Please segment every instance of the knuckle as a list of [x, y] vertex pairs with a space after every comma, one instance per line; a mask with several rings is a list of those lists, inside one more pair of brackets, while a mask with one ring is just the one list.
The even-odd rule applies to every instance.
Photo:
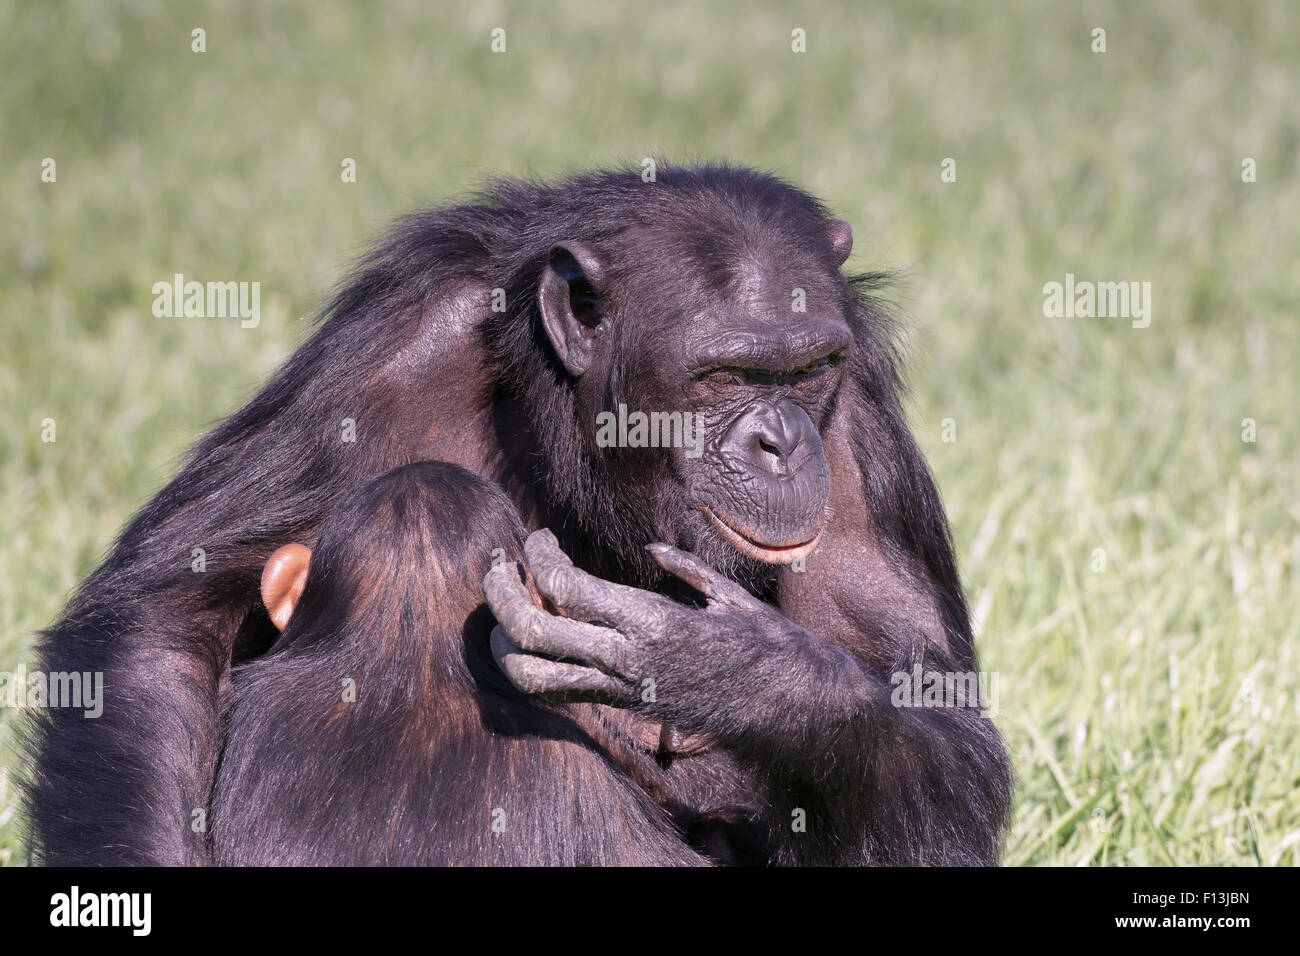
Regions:
[[546, 631], [545, 622], [540, 613], [526, 611], [520, 615], [517, 640], [523, 648], [529, 650], [536, 650], [543, 641]]
[[526, 556], [530, 562], [542, 562], [549, 563], [561, 561], [564, 556], [543, 531], [537, 531], [528, 537], [524, 546]]
[[544, 689], [545, 684], [539, 666], [541, 662], [523, 655], [513, 655], [508, 661], [508, 675], [517, 688], [526, 693], [538, 693]]
[[571, 599], [576, 589], [576, 575], [572, 568], [558, 565], [546, 565], [536, 577], [539, 587], [555, 601], [560, 602]]
[[620, 675], [627, 677], [633, 677], [636, 669], [634, 648], [629, 642], [619, 641], [613, 646], [611, 656], [613, 665]]

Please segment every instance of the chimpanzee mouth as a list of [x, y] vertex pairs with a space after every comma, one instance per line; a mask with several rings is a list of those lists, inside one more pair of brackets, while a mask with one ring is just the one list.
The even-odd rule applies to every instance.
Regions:
[[702, 509], [726, 541], [742, 554], [765, 563], [787, 565], [808, 556], [817, 548], [822, 534], [820, 530], [811, 538], [805, 541], [791, 544], [770, 544], [761, 542], [731, 526], [708, 507], [702, 505]]

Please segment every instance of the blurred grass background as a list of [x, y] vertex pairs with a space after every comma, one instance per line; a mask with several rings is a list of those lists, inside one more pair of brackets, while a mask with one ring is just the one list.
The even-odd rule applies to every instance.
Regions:
[[[856, 229], [855, 266], [900, 268], [914, 359], [911, 419], [949, 506], [986, 670], [999, 672], [1000, 717], [1021, 783], [1005, 857], [1010, 864], [1295, 864], [1300, 857], [1297, 651], [1300, 646], [1296, 287], [1300, 284], [1300, 17], [1293, 3], [782, 3], [249, 3], [0, 3], [0, 408], [0, 670], [12, 670], [127, 519], [170, 476], [186, 446], [248, 398], [307, 332], [306, 322], [357, 253], [393, 215], [464, 193], [486, 173], [545, 174], [650, 155], [727, 158], [775, 170], [825, 198]], [[262, 323], [253, 330], [231, 320], [153, 318], [151, 285], [178, 272], [199, 280], [261, 281]], [[1044, 319], [1042, 283], [1078, 279], [1151, 281], [1154, 317], [1146, 330], [1117, 319]], [[17, 759], [5, 746], [15, 714], [0, 708], [0, 862], [24, 862], [11, 782]], [[507, 53], [489, 52], [492, 28], [506, 29]], [[1107, 53], [1091, 53], [1093, 27], [1107, 29]], [[1258, 182], [1241, 182], [1242, 158], [1257, 160]], [[939, 181], [943, 158], [957, 160], [957, 182]], [[340, 181], [344, 157], [357, 160], [357, 183]], [[40, 181], [44, 157], [57, 160], [57, 182]], [[793, 28], [806, 30], [807, 53], [791, 53]], [[57, 443], [41, 442], [43, 419], [57, 421]], [[191, 52], [193, 28], [206, 29], [206, 53]], [[1257, 422], [1258, 441], [1242, 441], [1244, 418]], [[950, 417], [957, 441], [940, 439]]]

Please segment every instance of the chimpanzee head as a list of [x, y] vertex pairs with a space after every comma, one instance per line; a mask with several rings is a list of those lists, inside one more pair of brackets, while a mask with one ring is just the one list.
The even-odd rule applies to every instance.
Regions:
[[699, 191], [692, 202], [657, 205], [633, 225], [600, 242], [566, 240], [551, 247], [541, 272], [537, 303], [546, 339], [571, 381], [580, 433], [600, 486], [620, 500], [615, 510], [650, 516], [654, 526], [639, 529], [641, 535], [678, 544], [731, 572], [793, 562], [815, 550], [827, 519], [830, 477], [822, 442], [853, 342], [851, 322], [856, 298], [839, 270], [852, 248], [852, 230], [804, 194], [771, 178], [752, 176], [742, 182]]

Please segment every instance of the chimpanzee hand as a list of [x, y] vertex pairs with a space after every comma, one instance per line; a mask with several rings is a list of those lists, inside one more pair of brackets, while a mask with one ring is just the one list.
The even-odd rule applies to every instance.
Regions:
[[675, 721], [688, 730], [723, 730], [738, 723], [737, 711], [757, 704], [756, 695], [770, 705], [798, 705], [790, 696], [798, 679], [815, 676], [818, 662], [835, 667], [853, 666], [848, 657], [827, 646], [692, 554], [660, 543], [647, 546], [659, 566], [691, 585], [708, 600], [704, 608], [689, 607], [660, 594], [599, 579], [575, 567], [548, 529], [533, 533], [525, 543], [525, 559], [540, 592], [566, 616], [555, 615], [537, 606], [513, 563], [495, 566], [484, 579], [485, 596], [500, 624], [492, 633], [492, 650], [502, 670], [519, 690], [555, 701], [592, 701], [637, 709], [647, 715]]

